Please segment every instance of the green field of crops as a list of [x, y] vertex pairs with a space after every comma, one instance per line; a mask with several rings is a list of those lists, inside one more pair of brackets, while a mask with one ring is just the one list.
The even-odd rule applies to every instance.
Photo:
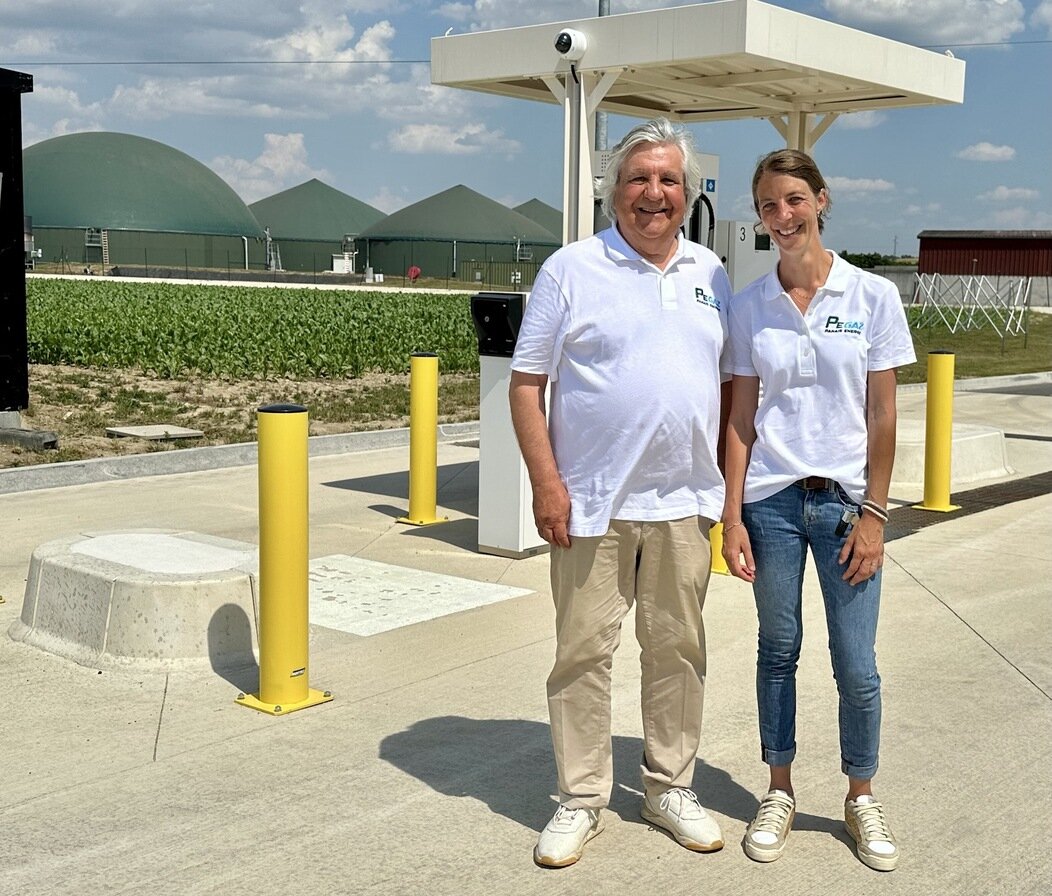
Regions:
[[278, 376], [309, 378], [358, 376], [367, 371], [407, 372], [412, 352], [434, 352], [445, 372], [473, 372], [478, 370], [477, 344], [470, 316], [468, 295], [427, 294], [407, 292], [361, 292], [291, 288], [257, 288], [236, 286], [29, 278], [26, 285], [29, 361], [41, 364], [66, 364], [99, 368], [135, 368], [166, 378], [190, 373], [239, 378]]
[[[196, 374], [237, 378], [284, 376], [303, 379], [357, 377], [366, 372], [407, 373], [412, 352], [437, 353], [442, 372], [475, 374], [478, 370], [477, 342], [470, 316], [468, 294], [327, 290], [132, 282], [115, 279], [32, 279], [26, 280], [30, 363], [63, 364], [102, 369], [133, 368], [164, 378]], [[1002, 338], [991, 328], [951, 334], [941, 325], [913, 330], [918, 358], [935, 349], [949, 349], [957, 354], [957, 378], [1048, 370], [1052, 349], [1052, 315], [1034, 313], [1029, 316], [1028, 335]], [[900, 370], [900, 382], [923, 382], [927, 375], [924, 362]]]

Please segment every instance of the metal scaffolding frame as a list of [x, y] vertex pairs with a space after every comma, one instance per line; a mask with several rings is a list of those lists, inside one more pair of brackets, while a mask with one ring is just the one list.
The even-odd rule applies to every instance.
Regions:
[[929, 327], [940, 321], [953, 333], [977, 330], [987, 326], [992, 327], [1004, 341], [1008, 336], [1027, 335], [1031, 290], [1031, 278], [1023, 276], [951, 275], [917, 273], [915, 277], [914, 291], [911, 304], [920, 308], [914, 324], [915, 328]]

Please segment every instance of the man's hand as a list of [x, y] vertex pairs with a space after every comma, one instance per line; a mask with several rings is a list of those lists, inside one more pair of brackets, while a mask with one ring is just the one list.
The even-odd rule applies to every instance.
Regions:
[[571, 544], [568, 528], [570, 509], [570, 499], [567, 491], [560, 478], [550, 482], [533, 488], [533, 507], [536, 526], [541, 537], [552, 546], [568, 548]]
[[509, 394], [512, 421], [532, 485], [535, 522], [540, 536], [553, 547], [570, 547], [568, 528], [570, 509], [570, 499], [557, 467], [547, 426], [544, 397], [548, 381], [547, 375], [529, 374], [512, 370]]

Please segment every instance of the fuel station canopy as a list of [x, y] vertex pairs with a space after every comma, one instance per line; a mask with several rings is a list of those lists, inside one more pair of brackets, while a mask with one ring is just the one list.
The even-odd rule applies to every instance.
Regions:
[[[789, 147], [808, 151], [840, 114], [871, 110], [963, 102], [965, 65], [961, 60], [754, 0], [716, 0], [711, 3], [432, 38], [431, 45], [432, 83], [513, 97], [560, 103], [565, 107], [566, 171], [564, 238], [586, 235], [574, 227], [590, 228], [592, 158], [594, 112], [599, 110], [647, 119], [661, 116], [684, 123], [764, 117], [774, 125]], [[573, 49], [561, 54], [554, 43], [563, 30], [574, 34]]]

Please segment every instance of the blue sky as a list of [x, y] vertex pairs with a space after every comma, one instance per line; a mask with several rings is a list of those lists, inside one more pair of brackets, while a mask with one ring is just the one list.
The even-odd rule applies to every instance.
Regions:
[[[108, 0], [102, 7], [77, 0], [41, 0], [0, 6], [0, 65], [33, 74], [35, 91], [23, 98], [24, 144], [86, 130], [121, 131], [165, 142], [210, 166], [249, 203], [315, 177], [388, 213], [460, 183], [511, 206], [535, 197], [560, 207], [562, 120], [558, 106], [433, 87], [428, 66], [430, 38], [445, 33], [528, 25], [597, 15], [599, 0], [479, 0], [444, 2], [417, 0], [270, 0], [266, 4], [222, 0]], [[967, 63], [965, 104], [842, 116], [816, 145], [815, 155], [830, 184], [834, 204], [825, 239], [830, 248], [905, 254], [916, 251], [916, 234], [925, 229], [1052, 229], [1052, 0], [773, 0], [773, 4], [916, 45], [951, 51]], [[758, 120], [692, 126], [701, 150], [720, 155], [720, 218], [749, 218], [748, 181], [756, 158], [783, 143], [769, 122]], [[610, 14], [683, 5], [675, 0], [610, 0]], [[637, 121], [610, 116], [611, 143]]]

